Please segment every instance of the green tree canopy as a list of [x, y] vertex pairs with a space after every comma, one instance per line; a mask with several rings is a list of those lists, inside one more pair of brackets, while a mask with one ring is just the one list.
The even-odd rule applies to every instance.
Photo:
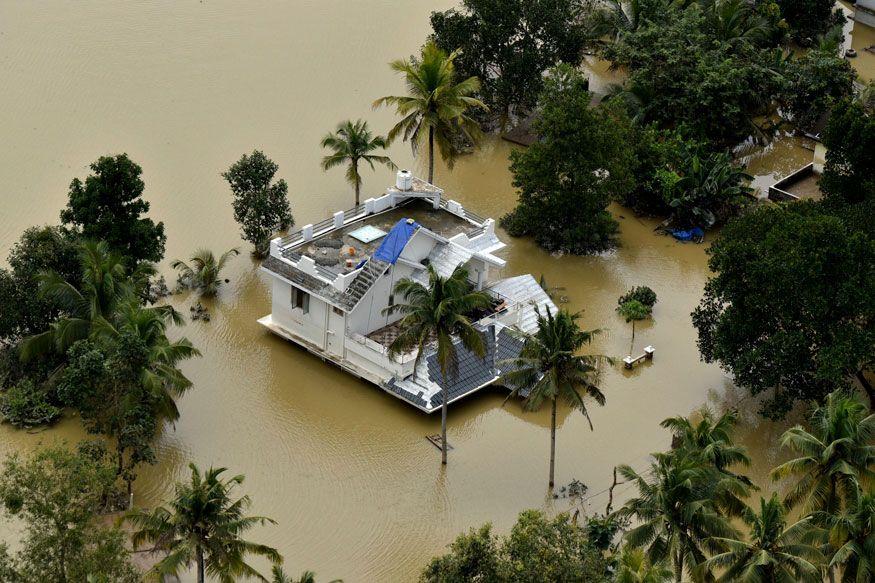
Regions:
[[793, 38], [798, 42], [810, 45], [819, 36], [825, 33], [833, 27], [844, 23], [845, 19], [841, 12], [831, 0], [776, 0], [781, 10], [781, 14], [789, 26]]
[[431, 14], [433, 38], [438, 47], [449, 53], [460, 50], [455, 64], [461, 77], [477, 77], [482, 83], [480, 94], [492, 113], [505, 119], [514, 114], [523, 115], [535, 106], [543, 85], [543, 72], [560, 62], [576, 64], [580, 59], [587, 32], [580, 17], [584, 9], [583, 0], [560, 0], [549, 2], [534, 0], [463, 0], [461, 7]]
[[217, 259], [211, 250], [203, 249], [198, 249], [190, 258], [191, 265], [178, 259], [171, 262], [171, 267], [179, 272], [178, 285], [182, 287], [196, 290], [203, 296], [215, 296], [223, 282], [220, 276], [228, 261], [233, 257], [239, 255], [239, 250], [235, 247], [225, 252]]
[[84, 238], [106, 242], [111, 249], [123, 255], [129, 264], [144, 261], [157, 262], [163, 258], [166, 238], [163, 223], [154, 223], [151, 219], [142, 217], [150, 209], [150, 204], [143, 199], [145, 184], [141, 178], [142, 168], [131, 160], [125, 153], [115, 156], [102, 156], [90, 166], [92, 173], [83, 181], [75, 177], [70, 185], [68, 206], [61, 212], [61, 221], [65, 224], [73, 225]]
[[[841, 204], [855, 204], [875, 200], [875, 114], [869, 114], [861, 103], [849, 100], [845, 100], [836, 106], [833, 110], [823, 136], [823, 141], [828, 150], [820, 187], [829, 201]], [[870, 235], [875, 233], [868, 220]]]
[[709, 265], [714, 274], [707, 282], [703, 299], [692, 315], [702, 358], [709, 362], [715, 361], [732, 374], [739, 385], [747, 387], [754, 395], [772, 389], [772, 398], [763, 405], [762, 413], [770, 417], [780, 417], [798, 400], [824, 400], [829, 392], [848, 385], [855, 376], [867, 391], [875, 408], [875, 394], [865, 376], [875, 359], [875, 243], [859, 232], [852, 232], [837, 218], [824, 214], [821, 207], [811, 202], [760, 208], [731, 221], [711, 247]]
[[569, 65], [554, 68], [546, 80], [539, 107], [540, 116], [533, 127], [540, 139], [525, 150], [512, 152], [511, 167], [514, 177], [513, 184], [519, 191], [516, 209], [501, 219], [502, 224], [512, 236], [532, 235], [540, 246], [550, 251], [562, 251], [580, 254], [598, 252], [614, 247], [619, 225], [606, 209], [611, 200], [621, 199], [633, 186], [633, 150], [628, 145], [630, 122], [619, 108], [591, 108], [586, 79]]
[[372, 153], [379, 149], [385, 149], [389, 143], [383, 136], [373, 136], [366, 122], [360, 119], [354, 122], [350, 120], [340, 123], [335, 131], [323, 137], [321, 143], [322, 147], [332, 151], [322, 159], [322, 169], [327, 170], [344, 163], [349, 164], [346, 175], [347, 181], [354, 187], [356, 207], [360, 204], [360, 192], [362, 181], [358, 165], [360, 161], [366, 162], [373, 171], [375, 163], [382, 164], [391, 169], [396, 167], [388, 156]]
[[835, 104], [853, 94], [856, 73], [848, 61], [841, 57], [832, 46], [826, 50], [818, 49], [810, 50], [800, 57], [788, 61], [785, 74], [787, 81], [780, 100], [785, 112], [799, 129], [811, 131], [824, 115], [828, 115]]
[[226, 171], [222, 175], [230, 185], [233, 198], [232, 205], [235, 219], [241, 227], [242, 238], [254, 245], [254, 254], [260, 258], [268, 254], [271, 237], [278, 232], [289, 229], [294, 223], [287, 196], [288, 192], [287, 183], [282, 179], [273, 181], [279, 166], [259, 150], [255, 150], [250, 154], [245, 154]]

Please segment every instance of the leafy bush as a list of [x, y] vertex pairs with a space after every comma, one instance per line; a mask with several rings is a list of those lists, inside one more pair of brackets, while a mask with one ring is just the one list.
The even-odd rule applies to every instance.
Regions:
[[18, 427], [31, 427], [39, 425], [49, 424], [57, 420], [61, 414], [61, 409], [51, 404], [47, 399], [46, 392], [34, 384], [31, 380], [27, 379], [11, 387], [0, 398], [0, 413], [5, 421]]
[[630, 291], [623, 295], [618, 300], [618, 306], [626, 303], [630, 301], [635, 300], [639, 302], [651, 311], [657, 301], [657, 295], [652, 289], [647, 286], [635, 286]]

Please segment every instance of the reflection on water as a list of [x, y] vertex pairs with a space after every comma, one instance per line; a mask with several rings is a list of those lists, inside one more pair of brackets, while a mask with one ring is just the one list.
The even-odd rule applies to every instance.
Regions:
[[[391, 125], [391, 112], [368, 108], [374, 98], [400, 90], [399, 81], [383, 63], [414, 52], [427, 34], [427, 14], [452, 2], [363, 0], [356, 2], [288, 2], [261, 9], [249, 4], [212, 0], [208, 2], [98, 3], [0, 3], [0, 67], [6, 91], [0, 94], [0, 121], [6, 144], [0, 155], [3, 212], [0, 216], [0, 252], [4, 256], [25, 226], [56, 221], [70, 178], [87, 174], [86, 166], [100, 154], [126, 151], [143, 166], [153, 216], [166, 222], [169, 258], [184, 257], [201, 245], [220, 251], [241, 243], [220, 172], [246, 150], [261, 147], [280, 164], [280, 175], [289, 181], [293, 210], [299, 226], [351, 205], [351, 192], [341, 172], [321, 173], [318, 139], [344, 117], [365, 116], [377, 130]], [[245, 474], [256, 512], [274, 517], [280, 524], [258, 529], [252, 537], [280, 548], [291, 572], [309, 567], [324, 577], [356, 581], [409, 580], [460, 531], [488, 520], [506, 530], [522, 508], [563, 506], [546, 497], [549, 412], [527, 413], [497, 391], [480, 394], [451, 409], [448, 434], [455, 447], [448, 468], [441, 470], [438, 451], [423, 438], [438, 429], [439, 417], [428, 417], [264, 331], [255, 321], [269, 311], [269, 292], [252, 259], [241, 255], [227, 270], [231, 282], [210, 305], [212, 322], [192, 322], [182, 330], [205, 355], [183, 367], [196, 386], [180, 401], [181, 420], [164, 431], [158, 444], [159, 465], [144, 470], [136, 485], [136, 503], [151, 506], [167, 496], [173, 481], [185, 476], [187, 462], [220, 465]], [[566, 289], [570, 309], [583, 311], [583, 325], [605, 329], [592, 349], [621, 358], [628, 351], [631, 329], [614, 311], [618, 296], [634, 285], [650, 285], [659, 295], [652, 325], [639, 328], [635, 346], [655, 345], [655, 362], [630, 374], [608, 369], [603, 383], [609, 404], [592, 408], [593, 432], [580, 414], [563, 412], [558, 435], [557, 481], [562, 485], [577, 477], [597, 493], [609, 485], [614, 464], [645, 465], [648, 452], [669, 446], [668, 434], [657, 426], [661, 418], [689, 412], [705, 403], [733, 405], [740, 396], [718, 367], [700, 362], [689, 317], [707, 277], [705, 246], [680, 244], [654, 233], [655, 224], [617, 207], [624, 245], [613, 253], [587, 258], [550, 256], [527, 240], [508, 241], [506, 275], [530, 272]], [[492, 139], [450, 171], [439, 164], [435, 179], [451, 196], [481, 214], [498, 217], [515, 204], [506, 162], [511, 145]], [[781, 430], [745, 411], [744, 441], [754, 449], [754, 475], [761, 482], [775, 455], [771, 438]], [[49, 440], [84, 436], [74, 418], [36, 436], [0, 426], [0, 454], [30, 450]], [[365, 191], [375, 195], [393, 180], [389, 171], [365, 174]], [[397, 143], [390, 152], [400, 166], [413, 164], [407, 145]], [[173, 304], [186, 314], [194, 297], [177, 296]], [[592, 507], [602, 509], [605, 496], [595, 496]]]

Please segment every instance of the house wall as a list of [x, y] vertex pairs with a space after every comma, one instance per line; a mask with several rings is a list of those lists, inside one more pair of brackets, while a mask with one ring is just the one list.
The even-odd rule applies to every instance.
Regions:
[[310, 296], [308, 313], [304, 314], [301, 309], [292, 307], [291, 291], [292, 285], [278, 278], [273, 277], [272, 292], [272, 318], [276, 322], [312, 344], [324, 350], [326, 346], [326, 321], [327, 313], [331, 308], [328, 304], [311, 294]]

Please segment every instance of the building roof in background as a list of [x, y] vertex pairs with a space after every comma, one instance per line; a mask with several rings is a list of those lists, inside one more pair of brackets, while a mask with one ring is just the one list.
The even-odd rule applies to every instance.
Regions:
[[558, 310], [554, 303], [535, 278], [528, 274], [498, 280], [488, 288], [509, 299], [513, 304], [521, 304], [518, 326], [524, 333], [534, 333], [537, 329], [537, 315], [535, 309], [536, 305], [541, 314], [545, 314], [548, 307], [554, 315]]

